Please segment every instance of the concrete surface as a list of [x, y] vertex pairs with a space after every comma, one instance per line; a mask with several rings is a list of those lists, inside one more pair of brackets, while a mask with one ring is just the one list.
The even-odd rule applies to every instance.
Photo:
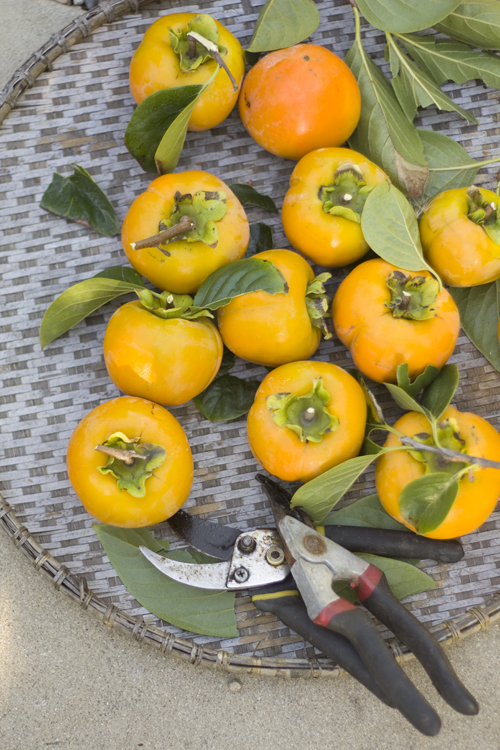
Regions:
[[[171, 656], [164, 656], [126, 635], [110, 629], [59, 592], [29, 564], [4, 533], [0, 531], [0, 739], [2, 750], [42, 750], [49, 747], [61, 750], [164, 750], [255, 750], [260, 747], [278, 750], [313, 750], [320, 747], [359, 750], [427, 750], [500, 749], [500, 630], [497, 626], [453, 647], [448, 652], [458, 673], [481, 704], [480, 716], [470, 718], [457, 715], [438, 697], [418, 663], [406, 666], [410, 677], [439, 711], [444, 725], [438, 738], [423, 738], [395, 712], [382, 705], [351, 678], [288, 681], [245, 676], [236, 692], [230, 676], [187, 664]], [[40, 45], [81, 11], [49, 0], [0, 0], [0, 87], [5, 84], [17, 67]]]

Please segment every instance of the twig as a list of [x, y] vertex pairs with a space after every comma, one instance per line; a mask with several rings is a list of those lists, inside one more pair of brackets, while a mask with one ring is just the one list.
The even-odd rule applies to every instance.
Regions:
[[118, 448], [114, 448], [110, 446], [98, 445], [94, 449], [112, 457], [118, 460], [122, 460], [125, 464], [130, 465], [133, 463], [136, 458], [144, 460], [147, 457], [132, 450], [123, 450]]
[[235, 79], [219, 52], [217, 45], [195, 32], [191, 32], [186, 35], [189, 40], [195, 39], [200, 45], [206, 49], [218, 64], [227, 74], [232, 84], [234, 93], [238, 91], [238, 85]]
[[[132, 250], [139, 250], [152, 247], [156, 247], [161, 244], [177, 236], [193, 230], [196, 228], [193, 222], [186, 216], [182, 216], [178, 224], [151, 237], [131, 243]], [[163, 251], [161, 247], [159, 249]]]
[[473, 456], [448, 449], [429, 446], [425, 444], [407, 437], [400, 437], [399, 440], [402, 443], [420, 451], [428, 452], [440, 455], [453, 462], [475, 464], [487, 468], [500, 469], [500, 462], [495, 461], [480, 457]]

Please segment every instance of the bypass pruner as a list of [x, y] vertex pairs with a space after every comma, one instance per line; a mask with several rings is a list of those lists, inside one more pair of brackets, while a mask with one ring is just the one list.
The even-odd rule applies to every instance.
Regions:
[[[438, 715], [405, 674], [364, 611], [335, 593], [332, 585], [338, 581], [348, 582], [364, 606], [391, 630], [418, 658], [441, 696], [458, 712], [472, 716], [478, 712], [477, 702], [460, 681], [441, 647], [429, 632], [393, 595], [383, 572], [346, 549], [349, 544], [347, 527], [325, 527], [326, 535], [317, 531], [304, 513], [290, 509], [288, 494], [273, 481], [258, 475], [270, 500], [277, 530], [262, 529], [246, 532], [204, 521], [181, 511], [168, 520], [175, 531], [193, 547], [223, 561], [219, 563], [201, 565], [177, 562], [161, 556], [144, 547], [140, 548], [145, 557], [162, 572], [175, 580], [201, 588], [239, 590], [251, 589], [255, 606], [276, 615], [281, 621], [344, 668], [388, 705], [396, 708], [421, 732], [430, 736], [437, 734], [441, 724]], [[456, 544], [422, 538], [403, 531], [406, 556], [448, 558], [458, 555]], [[402, 556], [397, 536], [400, 532], [355, 528], [354, 547], [359, 549], [359, 532], [383, 532], [375, 535], [376, 554]], [[363, 551], [373, 552], [368, 533], [364, 535]], [[341, 528], [343, 536], [343, 547], [331, 538]]]

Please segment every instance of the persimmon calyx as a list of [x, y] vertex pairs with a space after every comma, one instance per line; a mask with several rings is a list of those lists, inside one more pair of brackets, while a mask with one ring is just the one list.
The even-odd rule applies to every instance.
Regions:
[[475, 223], [483, 228], [489, 237], [496, 243], [500, 245], [500, 218], [498, 210], [498, 205], [494, 202], [489, 202], [484, 200], [479, 187], [472, 186], [467, 189], [468, 207], [468, 218]]
[[439, 290], [439, 283], [434, 277], [414, 276], [407, 275], [398, 269], [387, 275], [386, 282], [391, 294], [391, 299], [383, 304], [391, 310], [393, 317], [417, 321], [427, 320], [436, 316], [436, 303]]
[[[427, 433], [419, 433], [413, 436], [413, 440], [422, 443], [422, 450], [408, 449], [408, 453], [417, 460], [425, 464], [425, 474], [443, 472], [453, 475], [463, 473], [466, 468], [473, 469], [473, 464], [469, 465], [466, 459], [465, 442], [460, 435], [458, 425], [455, 419], [449, 418], [441, 421], [437, 424], [437, 444], [432, 435]], [[441, 454], [424, 450], [426, 445], [435, 448], [441, 448], [458, 453], [464, 453], [464, 462], [449, 459], [444, 453]]]
[[332, 335], [326, 326], [325, 317], [329, 309], [330, 299], [327, 295], [324, 284], [331, 277], [331, 273], [323, 273], [314, 278], [307, 286], [305, 300], [307, 309], [312, 325], [322, 331], [325, 339], [330, 339]]
[[168, 291], [160, 293], [153, 292], [147, 288], [140, 290], [135, 290], [138, 297], [143, 307], [158, 317], [164, 319], [181, 318], [187, 320], [195, 320], [201, 317], [214, 318], [213, 314], [208, 310], [205, 309], [193, 308], [193, 297], [186, 294], [174, 294]]
[[225, 216], [227, 208], [225, 191], [199, 191], [193, 194], [182, 195], [178, 190], [174, 197], [175, 201], [172, 207], [170, 217], [159, 222], [159, 232], [166, 231], [189, 221], [194, 228], [176, 236], [176, 240], [183, 239], [189, 242], [195, 242], [200, 241], [212, 248], [216, 248], [219, 238], [219, 233], [216, 223]]
[[273, 420], [278, 427], [287, 428], [293, 431], [299, 438], [301, 442], [320, 442], [325, 434], [333, 432], [339, 427], [339, 419], [328, 411], [326, 407], [330, 400], [330, 395], [323, 385], [323, 381], [321, 377], [314, 380], [313, 387], [309, 393], [300, 397], [292, 393], [273, 394], [266, 397], [266, 406], [272, 413]]
[[375, 187], [367, 185], [363, 178], [362, 172], [358, 166], [353, 164], [344, 164], [335, 171], [333, 182], [327, 185], [320, 187], [319, 196], [324, 212], [334, 216], [338, 216], [357, 223], [361, 223], [361, 215], [368, 195]]
[[130, 439], [123, 433], [117, 432], [112, 435], [101, 445], [96, 446], [96, 450], [108, 455], [108, 462], [103, 466], [98, 467], [98, 471], [102, 474], [111, 474], [117, 481], [117, 489], [126, 490], [131, 496], [139, 498], [145, 496], [146, 492], [145, 484], [147, 479], [153, 475], [154, 470], [158, 468], [164, 463], [166, 456], [166, 450], [161, 446], [146, 442], [142, 443], [138, 437]]
[[[177, 32], [169, 27], [169, 32], [171, 47], [178, 57], [180, 68], [183, 72], [191, 72], [195, 70], [201, 65], [209, 60], [214, 59], [214, 53], [208, 47], [214, 46], [219, 57], [227, 56], [227, 49], [218, 43], [219, 36], [217, 26], [213, 18], [206, 14], [199, 14], [188, 22], [185, 28]], [[191, 31], [202, 39], [202, 43], [194, 37], [190, 36]]]

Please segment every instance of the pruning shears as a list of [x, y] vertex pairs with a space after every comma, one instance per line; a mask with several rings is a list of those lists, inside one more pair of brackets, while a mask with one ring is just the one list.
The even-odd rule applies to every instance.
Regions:
[[201, 520], [179, 510], [169, 521], [176, 533], [193, 547], [222, 561], [218, 563], [200, 565], [177, 562], [163, 557], [144, 547], [139, 548], [147, 559], [162, 572], [177, 581], [206, 589], [251, 590], [253, 603], [258, 609], [273, 613], [286, 625], [346, 670], [386, 704], [397, 709], [422, 733], [433, 737], [441, 727], [439, 716], [408, 678], [363, 610], [335, 593], [332, 585], [338, 581], [348, 582], [363, 605], [409, 647], [422, 664], [440, 695], [458, 712], [471, 716], [478, 712], [478, 704], [460, 681], [441, 647], [429, 632], [394, 596], [382, 571], [352, 553], [358, 551], [387, 556], [429, 558], [448, 562], [460, 560], [464, 553], [458, 540], [432, 540], [405, 532], [345, 526], [329, 526], [316, 530], [305, 512], [290, 508], [290, 495], [277, 484], [263, 475], [257, 475], [270, 501], [277, 529], [259, 529], [247, 532]]

